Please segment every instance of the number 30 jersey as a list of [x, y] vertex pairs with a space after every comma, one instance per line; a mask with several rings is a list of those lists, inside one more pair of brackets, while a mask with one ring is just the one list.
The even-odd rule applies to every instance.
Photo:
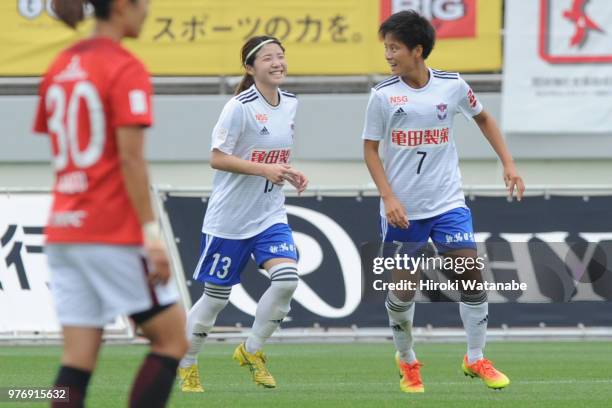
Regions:
[[[269, 105], [254, 85], [227, 102], [213, 130], [211, 148], [251, 162], [273, 164], [289, 164], [294, 132], [294, 121], [297, 108], [297, 100], [295, 95], [279, 90], [279, 104], [275, 106]], [[217, 170], [214, 175], [212, 192], [205, 215], [202, 229], [203, 233], [226, 239], [245, 239], [255, 236], [275, 224], [287, 222], [282, 186], [274, 185], [263, 177]]]
[[[398, 76], [394, 76], [382, 82], [372, 89], [367, 109], [364, 129], [362, 139], [367, 140], [382, 141], [382, 154], [385, 172], [394, 194], [406, 209], [409, 219], [413, 220], [430, 218], [457, 207], [465, 207], [453, 128], [454, 114], [461, 112], [469, 119], [483, 111], [481, 105], [466, 82], [456, 73], [451, 73], [429, 69], [429, 80], [424, 87], [417, 89], [411, 87]], [[385, 216], [384, 202], [381, 200], [380, 208], [381, 216]]]
[[152, 89], [148, 73], [142, 63], [118, 43], [108, 38], [99, 37], [81, 41], [60, 53], [43, 77], [39, 90], [39, 101], [34, 127], [34, 132], [49, 134], [56, 180], [53, 189], [53, 205], [46, 229], [47, 241], [51, 243], [96, 243], [138, 245], [142, 243], [141, 225], [129, 198], [124, 182], [117, 145], [117, 128], [127, 126], [148, 126], [152, 125], [151, 100]]

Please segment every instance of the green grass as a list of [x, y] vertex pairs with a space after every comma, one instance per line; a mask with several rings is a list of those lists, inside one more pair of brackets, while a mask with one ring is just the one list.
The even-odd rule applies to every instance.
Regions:
[[[464, 348], [463, 344], [417, 344], [417, 355], [425, 365], [422, 370], [427, 393], [421, 395], [410, 395], [399, 392], [398, 378], [393, 359], [393, 348], [390, 343], [370, 344], [272, 344], [266, 347], [270, 368], [278, 383], [278, 388], [271, 390], [259, 388], [252, 383], [247, 369], [239, 367], [230, 357], [235, 345], [208, 343], [200, 357], [200, 369], [206, 393], [202, 394], [182, 394], [176, 385], [170, 407], [288, 407], [292, 408], [305, 407], [454, 407], [610, 407], [612, 399], [612, 343], [598, 342], [540, 342], [536, 343], [492, 343], [487, 346], [487, 356], [511, 378], [512, 384], [504, 391], [488, 390], [480, 380], [467, 378], [459, 371]], [[88, 394], [88, 407], [123, 407], [127, 405], [127, 396], [133, 376], [146, 352], [144, 346], [105, 346]], [[0, 387], [17, 386], [47, 387], [55, 376], [61, 350], [57, 347], [0, 347]], [[18, 408], [39, 407], [43, 404], [13, 404]], [[10, 407], [10, 403], [0, 403], [0, 408]]]

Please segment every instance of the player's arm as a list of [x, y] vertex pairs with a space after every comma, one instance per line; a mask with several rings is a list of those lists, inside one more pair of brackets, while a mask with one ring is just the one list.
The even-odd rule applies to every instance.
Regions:
[[245, 160], [233, 155], [225, 153], [217, 148], [213, 148], [211, 154], [210, 166], [214, 169], [235, 173], [249, 175], [262, 176], [276, 184], [282, 184], [284, 180], [284, 176], [292, 170], [290, 166], [285, 164], [269, 164], [253, 162]]
[[388, 180], [381, 160], [378, 151], [380, 141], [384, 139], [385, 131], [385, 119], [384, 98], [378, 94], [376, 90], [372, 89], [366, 110], [364, 129], [362, 134], [364, 153], [364, 158], [366, 165], [383, 201], [385, 209], [385, 216], [390, 225], [394, 227], [407, 228], [409, 224], [407, 214], [405, 209], [393, 192], [390, 184]]
[[233, 98], [225, 105], [216, 125], [213, 130], [211, 145], [211, 155], [210, 166], [215, 169], [229, 172], [263, 177], [275, 184], [281, 184], [286, 180], [296, 187], [300, 193], [304, 190], [307, 184], [307, 180], [303, 174], [286, 164], [273, 164], [252, 162], [233, 155], [236, 144], [245, 130], [245, 114], [243, 104]]
[[154, 214], [149, 191], [149, 179], [148, 170], [144, 154], [144, 128], [140, 126], [127, 126], [117, 128], [117, 136], [118, 150], [121, 170], [128, 195], [143, 228], [147, 253], [154, 267], [150, 277], [151, 283], [166, 283], [170, 276], [169, 263]]
[[479, 128], [494, 150], [503, 164], [504, 170], [504, 181], [508, 190], [509, 196], [512, 197], [516, 188], [517, 199], [521, 201], [525, 188], [524, 183], [517, 170], [511, 154], [507, 146], [499, 128], [494, 118], [487, 111], [483, 110], [473, 117]]
[[384, 203], [385, 209], [385, 215], [389, 223], [394, 227], [407, 228], [409, 224], [408, 218], [404, 207], [396, 197], [393, 192], [390, 184], [386, 176], [383, 165], [378, 152], [379, 145], [379, 141], [364, 139], [364, 158], [366, 165]]
[[308, 181], [306, 177], [300, 172], [286, 164], [271, 164], [252, 162], [223, 152], [217, 148], [212, 148], [210, 164], [213, 169], [235, 173], [265, 177], [266, 179], [275, 184], [282, 184], [285, 180], [289, 181], [301, 193], [306, 188]]

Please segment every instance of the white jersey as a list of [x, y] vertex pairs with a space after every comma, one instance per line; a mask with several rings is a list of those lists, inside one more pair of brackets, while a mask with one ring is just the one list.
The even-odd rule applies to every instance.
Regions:
[[[297, 100], [295, 95], [279, 90], [280, 103], [276, 106], [269, 105], [254, 85], [227, 102], [213, 131], [211, 150], [217, 149], [223, 152], [249, 161], [263, 163], [289, 163], [294, 133], [294, 122], [297, 106]], [[268, 182], [264, 177], [240, 174], [216, 170], [213, 181], [213, 190], [209, 201], [202, 228], [203, 233], [227, 239], [245, 239], [254, 236], [277, 223], [288, 223], [284, 204], [285, 198], [281, 187]]]
[[[367, 109], [365, 124], [362, 138], [368, 140], [383, 141], [383, 158], [385, 172], [393, 192], [406, 209], [409, 219], [418, 220], [432, 217], [455, 208], [466, 206], [463, 193], [453, 126], [455, 113], [461, 112], [470, 119], [481, 112], [483, 108], [466, 82], [456, 73], [451, 73], [429, 69], [429, 81], [424, 87], [417, 89], [411, 87], [398, 76], [394, 76], [382, 82], [372, 89]], [[385, 215], [384, 203], [381, 199], [380, 209], [381, 217]]]

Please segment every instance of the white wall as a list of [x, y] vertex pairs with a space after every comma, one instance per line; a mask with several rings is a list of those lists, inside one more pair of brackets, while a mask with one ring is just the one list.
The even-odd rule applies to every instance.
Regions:
[[[307, 94], [299, 97], [300, 105], [296, 122], [296, 146], [294, 157], [301, 160], [359, 160], [362, 154], [360, 137], [363, 124], [363, 118], [368, 96], [364, 94]], [[156, 124], [149, 133], [148, 158], [158, 161], [190, 161], [207, 160], [209, 156], [210, 133], [228, 96], [213, 95], [199, 96], [174, 96], [158, 95], [154, 100]], [[3, 142], [0, 151], [0, 162], [14, 162], [43, 161], [48, 159], [48, 146], [45, 138], [36, 137], [30, 132], [36, 101], [35, 96], [2, 96], [0, 100], [0, 132]], [[593, 134], [571, 135], [561, 135], [511, 134], [506, 137], [515, 157], [519, 159], [610, 159], [612, 155], [612, 135]], [[495, 159], [491, 149], [484, 140], [473, 122], [468, 122], [461, 114], [456, 119], [456, 138], [460, 156], [464, 159]], [[501, 98], [499, 93], [481, 93], [480, 98], [483, 104], [496, 118], [500, 118]]]

